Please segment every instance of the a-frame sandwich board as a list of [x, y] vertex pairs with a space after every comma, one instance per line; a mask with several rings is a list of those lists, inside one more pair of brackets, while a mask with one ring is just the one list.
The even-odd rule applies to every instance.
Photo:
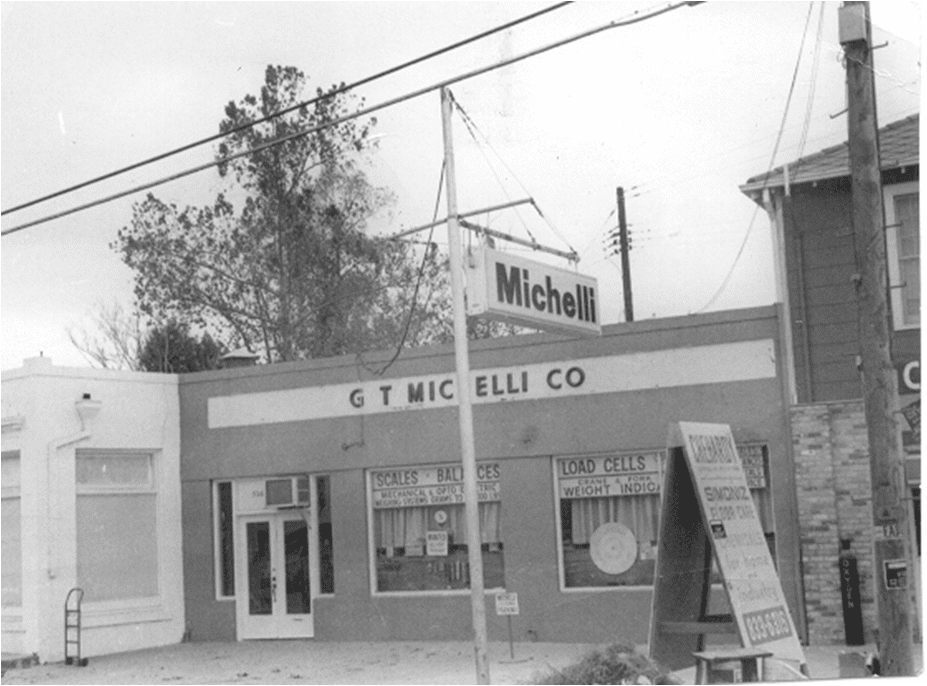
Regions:
[[[806, 660], [779, 581], [729, 425], [680, 422], [670, 427], [651, 619], [649, 650], [650, 657], [673, 671], [694, 665], [692, 653], [703, 649], [705, 634], [722, 633], [735, 634], [744, 648], [762, 648], [807, 674]], [[711, 582], [712, 554], [716, 560], [733, 615], [729, 616], [707, 615]]]

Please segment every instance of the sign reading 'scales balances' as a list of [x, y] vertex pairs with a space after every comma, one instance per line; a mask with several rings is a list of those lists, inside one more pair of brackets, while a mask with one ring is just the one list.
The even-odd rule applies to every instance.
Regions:
[[505, 321], [538, 329], [557, 329], [572, 333], [601, 334], [596, 278], [482, 247], [472, 249], [467, 261], [467, 314]]

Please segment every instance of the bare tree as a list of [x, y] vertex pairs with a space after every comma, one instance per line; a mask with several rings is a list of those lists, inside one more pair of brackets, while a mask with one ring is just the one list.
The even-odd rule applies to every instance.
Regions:
[[106, 369], [140, 371], [142, 367], [140, 363], [140, 354], [144, 333], [141, 321], [141, 316], [137, 309], [128, 310], [118, 301], [114, 300], [109, 304], [99, 300], [86, 314], [83, 323], [73, 324], [66, 329], [70, 341], [92, 365]]

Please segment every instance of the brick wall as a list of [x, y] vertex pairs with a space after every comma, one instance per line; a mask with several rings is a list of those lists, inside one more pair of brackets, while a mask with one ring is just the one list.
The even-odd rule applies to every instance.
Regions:
[[867, 642], [872, 641], [877, 622], [873, 593], [871, 552], [872, 536], [871, 492], [866, 425], [861, 400], [795, 406], [791, 408], [791, 425], [795, 459], [801, 547], [809, 641], [811, 645], [845, 642], [838, 560], [841, 539], [850, 539], [850, 549], [857, 559], [864, 630]]

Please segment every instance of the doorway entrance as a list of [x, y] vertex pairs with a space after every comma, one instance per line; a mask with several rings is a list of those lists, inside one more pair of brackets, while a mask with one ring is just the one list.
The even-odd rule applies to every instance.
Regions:
[[318, 578], [316, 557], [309, 546], [313, 538], [309, 509], [240, 516], [236, 524], [236, 584], [238, 639], [309, 638], [314, 636], [314, 624], [312, 614], [312, 598], [317, 592], [311, 581]]

